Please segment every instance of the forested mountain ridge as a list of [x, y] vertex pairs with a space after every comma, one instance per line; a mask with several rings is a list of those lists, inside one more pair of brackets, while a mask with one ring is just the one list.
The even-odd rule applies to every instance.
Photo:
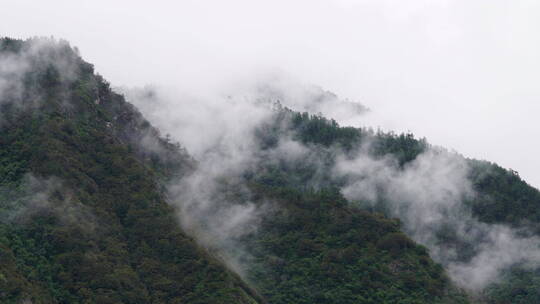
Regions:
[[[424, 140], [415, 139], [412, 134], [399, 134], [376, 132], [369, 128], [340, 127], [334, 120], [284, 109], [273, 128], [279, 131], [282, 119], [288, 120], [287, 129], [296, 140], [314, 148], [326, 162], [311, 165], [311, 173], [306, 174], [286, 166], [282, 168], [288, 173], [278, 175], [282, 185], [301, 187], [311, 181], [312, 174], [319, 174], [318, 182], [324, 181], [324, 187], [340, 189], [350, 201], [347, 205], [401, 219], [401, 230], [428, 246], [432, 255], [458, 280], [468, 276], [461, 284], [470, 284], [473, 302], [484, 303], [535, 303], [540, 301], [540, 259], [539, 219], [540, 209], [540, 192], [523, 181], [515, 171], [502, 168], [494, 163], [465, 158], [460, 155], [429, 144]], [[375, 178], [361, 173], [360, 182], [346, 175], [355, 170], [364, 170]], [[409, 195], [421, 202], [407, 202], [408, 198], [395, 198], [392, 190], [405, 197]], [[364, 164], [355, 169], [342, 169], [343, 165], [356, 167], [358, 159]], [[435, 178], [447, 179], [449, 175], [453, 180], [444, 182], [441, 187]], [[458, 192], [437, 198], [437, 192]], [[355, 193], [354, 187], [358, 187], [369, 195]], [[490, 272], [491, 278], [477, 274], [483, 271]], [[441, 217], [432, 223], [425, 217]], [[423, 187], [432, 187], [438, 191], [424, 191]], [[336, 167], [347, 174], [336, 174]], [[427, 193], [427, 201], [431, 206], [422, 201]], [[478, 281], [482, 282], [481, 287], [475, 287]], [[426, 155], [428, 169], [424, 168]], [[366, 185], [377, 190], [365, 189]], [[436, 209], [423, 213], [424, 209]], [[415, 193], [419, 187], [422, 194]], [[303, 158], [303, 162], [314, 162]], [[451, 187], [462, 188], [457, 191]], [[346, 156], [335, 156], [340, 153]]]
[[[0, 303], [255, 303], [260, 301], [253, 291], [196, 245], [194, 241], [180, 230], [172, 210], [166, 203], [157, 178], [172, 168], [188, 168], [191, 161], [175, 146], [159, 138], [157, 132], [120, 96], [113, 93], [101, 77], [95, 75], [92, 66], [81, 59], [67, 43], [46, 40], [26, 41], [3, 39], [0, 44], [3, 64], [26, 64], [24, 71], [12, 70], [4, 74], [0, 136], [1, 177], [0, 268]], [[134, 143], [142, 138], [153, 142], [156, 149], [167, 150], [174, 158], [155, 157], [154, 151], [144, 150]]]
[[[467, 303], [472, 302], [503, 303], [535, 303], [538, 299], [538, 268], [528, 266], [534, 259], [540, 194], [513, 173], [490, 163], [470, 160], [429, 145], [409, 134], [396, 134], [339, 126], [335, 121], [316, 115], [295, 112], [278, 104], [267, 118], [249, 130], [255, 138], [247, 166], [215, 172], [223, 159], [205, 164], [205, 160], [196, 160], [168, 137], [163, 138], [138, 110], [117, 93], [65, 42], [43, 39], [20, 40], [4, 39], [0, 43], [0, 215], [0, 301], [8, 303], [212, 303]], [[514, 260], [495, 254], [496, 260], [485, 259], [508, 237], [516, 238], [516, 250], [526, 253]], [[478, 287], [467, 292], [458, 288], [469, 275]], [[250, 224], [233, 226], [244, 214], [254, 215]], [[481, 271], [504, 279], [490, 280], [475, 275]], [[499, 261], [504, 267], [480, 268], [479, 259], [491, 267]], [[438, 220], [422, 221], [419, 216], [429, 215]], [[220, 149], [213, 152], [221, 158]]]

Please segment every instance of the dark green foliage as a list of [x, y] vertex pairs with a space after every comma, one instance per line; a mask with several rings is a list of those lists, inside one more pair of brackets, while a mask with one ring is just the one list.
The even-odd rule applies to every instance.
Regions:
[[257, 234], [244, 240], [254, 258], [248, 278], [271, 303], [469, 303], [465, 296], [452, 286], [442, 268], [430, 259], [427, 249], [416, 244], [400, 231], [399, 221], [351, 207], [338, 191], [342, 182], [332, 177], [330, 173], [334, 165], [336, 152], [353, 153], [368, 142], [371, 155], [376, 158], [391, 154], [400, 160], [401, 165], [412, 160], [428, 146], [425, 142], [416, 140], [410, 135], [400, 135], [376, 133], [368, 129], [342, 128], [334, 121], [320, 116], [296, 113], [286, 109], [280, 109], [271, 125], [264, 125], [258, 133], [262, 149], [272, 149], [285, 134], [309, 146], [313, 154], [309, 159], [261, 161], [262, 170], [247, 174], [252, 192], [256, 197], [272, 200], [278, 204], [277, 213], [265, 218]]
[[265, 221], [258, 238], [254, 240], [246, 240], [255, 256], [253, 270], [250, 274], [249, 279], [271, 303], [438, 303], [445, 300], [454, 303], [467, 303], [466, 299], [449, 295], [452, 288], [442, 268], [432, 262], [424, 248], [417, 245], [399, 231], [399, 225], [397, 221], [363, 211], [345, 208], [346, 202], [336, 191], [322, 191], [306, 193], [272, 187], [264, 187], [256, 191], [279, 200], [282, 214], [270, 217]]
[[480, 194], [472, 204], [473, 212], [483, 221], [489, 223], [507, 223], [516, 226], [523, 224], [527, 224], [534, 227], [540, 235], [540, 192], [536, 189], [530, 186], [520, 178], [517, 172], [506, 170], [497, 165], [488, 162], [474, 161], [470, 161], [471, 170], [470, 175], [474, 185]]
[[540, 270], [533, 271], [516, 268], [512, 269], [509, 269], [504, 275], [503, 283], [498, 283], [490, 285], [484, 293], [490, 304], [497, 304], [508, 303], [519, 304], [540, 303]]
[[272, 200], [276, 205], [276, 213], [266, 217], [257, 233], [243, 240], [253, 257], [247, 279], [272, 303], [468, 303], [466, 298], [452, 286], [441, 267], [431, 260], [426, 249], [416, 244], [401, 232], [399, 221], [350, 207], [337, 188], [327, 187], [317, 190], [291, 186], [286, 180], [295, 180], [293, 169], [285, 165], [254, 176], [250, 182], [252, 193], [257, 197]]
[[[257, 232], [241, 239], [252, 256], [244, 278], [259, 292], [261, 297], [181, 231], [175, 218], [175, 211], [165, 201], [163, 180], [188, 174], [198, 166], [181, 147], [162, 137], [123, 96], [113, 93], [108, 83], [65, 42], [41, 41], [42, 47], [34, 50], [35, 41], [0, 40], [0, 54], [31, 54], [29, 68], [22, 77], [23, 90], [1, 95], [0, 146], [0, 303], [15, 303], [30, 300], [34, 303], [327, 303], [468, 303], [464, 295], [452, 285], [441, 266], [432, 261], [426, 248], [416, 244], [401, 231], [399, 220], [351, 206], [338, 191], [343, 181], [330, 176], [337, 152], [351, 155], [365, 147], [373, 158], [394, 157], [398, 168], [406, 165], [429, 147], [425, 140], [417, 140], [412, 135], [375, 132], [369, 129], [345, 128], [321, 116], [279, 108], [273, 121], [258, 130], [261, 150], [268, 150], [276, 146], [284, 135], [305, 144], [313, 154], [313, 159], [293, 161], [262, 160], [255, 169], [245, 173], [242, 180], [250, 191], [250, 202], [263, 203], [269, 200], [276, 204], [275, 213], [264, 218]], [[470, 177], [479, 196], [466, 202], [478, 219], [488, 223], [506, 223], [538, 229], [540, 221], [540, 194], [514, 174], [493, 164], [471, 160]], [[538, 303], [539, 275], [537, 271], [524, 271], [517, 268], [508, 271], [503, 282], [490, 287], [484, 295], [489, 303]], [[456, 245], [451, 231], [440, 231], [441, 240]], [[224, 185], [234, 195], [234, 186]], [[465, 254], [468, 244], [459, 244]], [[238, 194], [239, 201], [247, 199]]]
[[332, 119], [330, 120], [325, 118], [320, 115], [310, 115], [306, 112], [302, 113], [290, 113], [292, 116], [292, 128], [296, 130], [296, 134], [303, 143], [310, 143], [321, 144], [326, 146], [335, 145], [345, 148], [351, 148], [352, 145], [359, 143], [363, 136], [363, 132], [362, 130], [349, 127], [343, 128], [339, 127], [336, 121]]
[[[467, 160], [469, 167], [469, 177], [476, 195], [471, 199], [464, 201], [464, 206], [468, 207], [475, 218], [484, 223], [507, 224], [524, 231], [540, 236], [540, 192], [523, 181], [515, 171], [504, 169], [495, 164], [484, 161]], [[425, 140], [417, 140], [410, 134], [399, 134], [376, 132], [364, 129], [344, 128], [340, 127], [333, 121], [317, 116], [288, 112], [292, 119], [291, 129], [302, 142], [309, 144], [315, 144], [342, 149], [347, 153], [354, 153], [363, 143], [367, 143], [370, 156], [376, 158], [390, 154], [402, 166], [413, 160], [429, 146]], [[490, 303], [537, 303], [540, 290], [540, 273], [533, 267], [525, 265], [526, 270], [518, 266], [507, 270], [503, 280], [491, 286], [481, 297], [483, 301]], [[470, 243], [457, 239], [452, 231], [438, 230], [439, 242], [449, 248], [454, 248], [462, 261], [467, 261], [476, 250], [474, 243]], [[391, 233], [379, 240], [376, 247], [380, 249], [386, 248], [397, 253], [409, 246], [404, 235]], [[290, 168], [284, 168], [287, 173], [276, 174], [273, 178], [265, 177], [264, 183], [279, 181], [279, 185], [294, 185], [294, 176], [298, 176], [298, 171]], [[323, 179], [329, 185], [339, 186], [341, 182], [326, 175]], [[323, 171], [331, 169], [332, 155], [327, 154], [328, 159]], [[377, 206], [365, 209], [384, 211], [384, 200]], [[345, 140], [349, 144], [342, 144]]]
[[[179, 229], [173, 210], [165, 203], [158, 177], [168, 173], [161, 169], [167, 167], [179, 170], [189, 168], [191, 160], [184, 157], [178, 147], [159, 138], [159, 134], [143, 121], [142, 117], [119, 96], [111, 92], [107, 83], [93, 73], [91, 66], [82, 61], [71, 49], [47, 40], [46, 45], [37, 52], [45, 54], [36, 60], [36, 67], [26, 73], [25, 97], [37, 102], [32, 108], [13, 103], [21, 100], [3, 100], [3, 124], [0, 130], [0, 257], [0, 303], [20, 303], [26, 299], [36, 303], [254, 303], [257, 296], [236, 277], [201, 249]], [[150, 138], [156, 146], [174, 157], [152, 158], [153, 153], [135, 147], [133, 142], [144, 136]], [[77, 76], [63, 79], [61, 68], [54, 65], [56, 56], [76, 65], [69, 70]], [[0, 50], [21, 51], [31, 43], [2, 40]]]
[[[471, 171], [471, 179], [478, 194], [476, 198], [469, 203], [475, 215], [481, 220], [488, 223], [504, 223], [521, 229], [525, 228], [527, 232], [540, 236], [540, 192], [523, 181], [515, 171], [506, 170], [495, 164], [477, 161], [470, 161]], [[540, 303], [540, 268], [529, 265], [522, 267], [517, 266], [505, 271], [502, 281], [492, 284], [485, 292], [488, 303], [498, 304], [503, 303]]]
[[302, 113], [296, 113], [284, 108], [283, 111], [279, 116], [278, 121], [282, 119], [289, 119], [291, 122], [290, 126], [297, 138], [304, 143], [315, 144], [319, 144], [327, 147], [331, 146], [342, 149], [346, 152], [360, 148], [362, 144], [369, 144], [370, 153], [374, 156], [382, 156], [390, 154], [398, 160], [401, 165], [414, 159], [428, 147], [427, 143], [424, 139], [418, 140], [410, 133], [397, 135], [393, 133], [386, 133], [379, 131], [375, 132], [371, 129], [356, 128], [350, 127], [340, 127], [335, 120], [325, 118], [319, 115], [310, 115], [306, 112]]

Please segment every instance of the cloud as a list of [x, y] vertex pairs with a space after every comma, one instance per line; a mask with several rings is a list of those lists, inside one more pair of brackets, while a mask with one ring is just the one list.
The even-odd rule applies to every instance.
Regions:
[[24, 175], [19, 186], [2, 186], [0, 189], [1, 196], [0, 203], [0, 221], [6, 223], [14, 225], [24, 225], [30, 221], [36, 216], [54, 216], [61, 224], [81, 227], [83, 232], [94, 234], [98, 230], [97, 219], [91, 210], [75, 199], [71, 191], [62, 185], [62, 181], [55, 177], [43, 178], [38, 177], [30, 173]]
[[[256, 78], [266, 71], [282, 70], [305, 82], [318, 84], [354, 101], [359, 100], [373, 110], [364, 119], [365, 124], [399, 132], [411, 131], [435, 144], [458, 150], [468, 156], [493, 161], [516, 170], [531, 184], [540, 187], [539, 160], [536, 156], [540, 147], [529, 139], [538, 136], [536, 114], [540, 109], [538, 80], [540, 71], [540, 39], [536, 29], [540, 27], [540, 2], [532, 0], [513, 1], [417, 0], [406, 1], [386, 0], [248, 1], [244, 0], [218, 1], [213, 0], [148, 2], [119, 0], [115, 1], [70, 2], [58, 0], [37, 3], [30, 0], [21, 0], [3, 3], [4, 11], [11, 12], [0, 19], [0, 28], [7, 36], [28, 37], [35, 35], [63, 37], [80, 47], [85, 56], [108, 80], [117, 85], [142, 86], [150, 81], [157, 84], [211, 91], [232, 80]], [[500, 146], [501, 137], [508, 143]]]
[[[376, 111], [377, 118], [364, 117], [368, 123], [399, 130], [409, 129], [438, 143], [457, 148], [472, 156], [490, 159], [514, 166], [525, 176], [535, 177], [535, 157], [530, 144], [536, 130], [538, 61], [536, 56], [540, 44], [533, 30], [540, 19], [532, 1], [511, 5], [503, 1], [483, 1], [472, 3], [463, 1], [428, 3], [422, 0], [406, 6], [395, 1], [342, 1], [336, 6], [327, 1], [289, 3], [282, 1], [261, 6], [242, 1], [224, 4], [205, 2], [186, 2], [182, 6], [133, 4], [126, 16], [126, 3], [113, 5], [95, 2], [82, 8], [75, 4], [52, 5], [48, 3], [37, 9], [33, 1], [13, 1], [11, 11], [1, 22], [19, 35], [54, 34], [68, 38], [80, 45], [115, 83], [140, 83], [153, 79], [168, 84], [197, 87], [196, 93], [159, 90], [156, 101], [136, 103], [157, 127], [182, 142], [201, 164], [199, 172], [191, 175], [192, 187], [209, 187], [208, 198], [200, 198], [201, 214], [212, 212], [223, 198], [215, 199], [211, 190], [218, 190], [224, 177], [241, 178], [241, 171], [252, 166], [260, 156], [251, 130], [271, 115], [267, 108], [252, 102], [252, 97], [281, 86], [280, 81], [254, 91], [238, 89], [243, 94], [228, 98], [226, 92], [213, 90], [217, 85], [255, 70], [255, 78], [260, 77], [260, 69], [277, 65], [298, 77], [336, 89], [340, 94], [366, 100]], [[393, 158], [377, 159], [359, 155], [353, 160], [342, 158], [336, 173], [350, 176], [350, 184], [343, 190], [349, 198], [371, 201], [383, 198], [389, 201], [390, 212], [402, 219], [415, 238], [431, 247], [433, 255], [451, 259], [458, 253], [432, 244], [436, 238], [429, 227], [440, 228], [436, 219], [449, 219], [445, 224], [462, 239], [474, 234], [496, 252], [511, 238], [523, 243], [513, 244], [515, 248], [533, 248], [519, 233], [480, 224], [459, 205], [459, 198], [471, 195], [460, 159], [431, 152], [422, 156], [401, 172]], [[276, 94], [284, 104], [299, 110], [319, 111], [346, 124], [357, 124], [353, 108], [333, 106], [334, 97], [324, 94], [322, 105], [304, 104], [304, 97], [319, 94], [319, 89], [298, 92], [288, 87], [285, 95]], [[7, 56], [0, 59], [0, 100], [22, 100], [21, 80], [28, 67], [25, 57]], [[223, 230], [234, 236], [237, 227], [254, 224], [259, 213], [248, 202], [244, 205], [235, 203], [222, 213], [236, 219], [232, 228], [225, 222]], [[468, 264], [456, 265], [454, 273], [466, 273], [470, 270], [488, 274], [499, 272], [496, 262], [488, 262], [494, 270], [479, 271], [479, 261], [507, 261], [507, 255], [491, 255], [487, 249], [476, 253]], [[284, 138], [277, 154], [302, 157], [306, 151], [302, 147]], [[70, 63], [60, 64], [62, 75], [69, 75]], [[484, 274], [475, 279], [471, 274], [463, 276], [484, 285]], [[82, 32], [102, 33], [98, 35], [81, 35]], [[21, 16], [29, 16], [27, 22], [21, 22]], [[501, 137], [508, 143], [501, 149]], [[72, 12], [58, 15], [63, 9]], [[357, 169], [348, 172], [349, 165]], [[48, 22], [53, 14], [55, 22]]]
[[272, 115], [271, 104], [219, 95], [207, 96], [196, 96], [168, 89], [148, 87], [144, 89], [123, 90], [128, 100], [137, 106], [149, 121], [188, 150], [197, 163], [193, 171], [169, 182], [168, 190], [170, 203], [177, 208], [180, 222], [185, 231], [195, 237], [197, 241], [226, 262], [228, 266], [242, 275], [249, 256], [238, 239], [256, 231], [262, 215], [270, 212], [271, 204], [253, 204], [249, 189], [245, 186], [243, 174], [257, 164], [259, 149], [255, 129], [269, 119]]
[[491, 225], [475, 222], [469, 224], [466, 231], [460, 231], [460, 237], [466, 237], [465, 233], [476, 235], [480, 237], [475, 244], [476, 248], [476, 252], [470, 261], [464, 263], [454, 262], [447, 265], [447, 270], [451, 277], [464, 287], [475, 290], [481, 290], [490, 283], [497, 283], [500, 278], [501, 271], [517, 265], [526, 269], [534, 269], [540, 267], [540, 238], [535, 236], [529, 237], [523, 236], [517, 231], [506, 226], [500, 225]]
[[[49, 38], [33, 38], [22, 42], [9, 39], [0, 40], [0, 106], [8, 105], [15, 109], [33, 109], [42, 104], [42, 100], [54, 92], [58, 102], [62, 102], [67, 105], [67, 96], [62, 95], [69, 90], [61, 90], [73, 82], [80, 70], [78, 58], [66, 41]], [[6, 109], [2, 107], [2, 113]]]
[[231, 86], [228, 93], [233, 96], [242, 96], [249, 100], [259, 100], [269, 102], [278, 102], [284, 106], [296, 111], [303, 112], [308, 112], [312, 114], [321, 114], [326, 117], [339, 121], [342, 125], [361, 126], [362, 118], [369, 112], [368, 108], [357, 101], [353, 101], [341, 98], [338, 95], [319, 86], [305, 83], [282, 71], [275, 71], [271, 73], [261, 73], [257, 76], [244, 80], [241, 85]]
[[246, 184], [246, 173], [255, 172], [265, 165], [285, 163], [300, 166], [317, 164], [315, 172], [305, 187], [318, 187], [324, 183], [325, 176], [322, 170], [320, 150], [309, 148], [296, 141], [286, 125], [280, 126], [275, 143], [269, 146], [262, 142], [267, 135], [265, 127], [274, 126], [280, 105], [302, 110], [333, 111], [343, 106], [355, 109], [347, 114], [351, 117], [363, 114], [364, 109], [361, 105], [341, 100], [337, 96], [318, 87], [303, 85], [274, 77], [269, 83], [259, 80], [218, 92], [187, 92], [176, 89], [151, 86], [140, 89], [119, 88], [125, 95], [127, 100], [137, 106], [149, 121], [162, 132], [181, 144], [195, 160], [196, 164], [193, 171], [169, 183], [169, 202], [177, 207], [180, 223], [184, 229], [212, 252], [224, 259], [227, 264], [238, 273], [242, 274], [249, 265], [250, 255], [241, 242], [242, 237], [257, 232], [263, 218], [276, 212], [276, 205], [271, 201], [253, 201], [253, 196]]
[[[303, 181], [304, 186], [318, 188], [334, 180], [345, 181], [342, 191], [347, 199], [364, 207], [385, 212], [390, 216], [401, 219], [404, 229], [415, 241], [428, 247], [433, 258], [444, 266], [454, 281], [466, 288], [479, 291], [491, 283], [497, 281], [502, 271], [513, 265], [536, 265], [539, 261], [539, 240], [506, 226], [484, 224], [475, 219], [464, 202], [474, 198], [476, 194], [468, 177], [468, 163], [462, 155], [432, 146], [402, 167], [393, 156], [374, 157], [371, 152], [372, 138], [352, 154], [344, 152], [335, 147], [325, 148], [299, 143], [286, 124], [281, 126], [274, 146], [262, 149], [260, 139], [265, 126], [273, 123], [277, 113], [272, 102], [279, 101], [288, 106], [309, 110], [319, 107], [318, 94], [335, 96], [316, 87], [300, 86], [296, 83], [286, 84], [286, 80], [279, 80], [285, 83], [260, 83], [256, 86], [246, 85], [242, 91], [239, 87], [234, 88], [235, 95], [222, 94], [198, 96], [158, 87], [130, 90], [124, 89], [129, 101], [133, 102], [150, 121], [183, 145], [198, 163], [195, 171], [169, 185], [170, 202], [178, 208], [180, 221], [184, 229], [228, 264], [237, 273], [243, 274], [249, 266], [250, 254], [243, 246], [242, 237], [257, 232], [262, 219], [276, 211], [276, 205], [271, 202], [254, 203], [250, 190], [245, 186], [245, 173], [259, 169], [266, 164], [286, 164], [290, 166], [308, 166], [315, 168], [307, 182]], [[338, 98], [330, 98], [328, 102], [334, 102], [336, 107], [342, 106]], [[336, 161], [328, 162], [329, 157]]]
[[431, 147], [402, 168], [392, 156], [375, 158], [367, 153], [365, 148], [353, 157], [340, 156], [334, 169], [334, 174], [339, 177], [346, 177], [347, 182], [342, 190], [346, 198], [365, 207], [382, 209], [390, 216], [400, 219], [403, 224], [403, 230], [417, 242], [428, 247], [433, 258], [444, 266], [453, 280], [464, 288], [476, 291], [480, 291], [489, 284], [499, 280], [502, 271], [512, 266], [536, 267], [540, 266], [540, 238], [506, 226], [482, 223], [475, 218], [465, 203], [476, 195], [468, 178], [468, 167], [465, 158], [455, 153]]

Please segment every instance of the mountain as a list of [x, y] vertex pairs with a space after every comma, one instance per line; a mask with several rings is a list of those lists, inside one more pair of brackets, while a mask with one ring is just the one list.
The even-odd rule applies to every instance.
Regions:
[[[472, 303], [536, 303], [540, 301], [539, 235], [540, 231], [540, 192], [526, 184], [517, 173], [488, 162], [468, 159], [405, 134], [386, 133], [365, 128], [341, 127], [332, 119], [293, 110], [273, 102], [275, 96], [285, 96], [273, 90], [268, 98], [255, 98], [254, 105], [219, 104], [220, 110], [211, 112], [212, 122], [224, 132], [208, 138], [198, 124], [192, 129], [182, 123], [172, 124], [176, 129], [189, 130], [178, 137], [162, 136], [156, 125], [168, 132], [159, 113], [172, 111], [160, 103], [160, 94], [151, 91], [135, 94], [143, 113], [119, 94], [66, 42], [39, 38], [25, 41], [5, 38], [0, 41], [0, 302], [5, 303]], [[180, 143], [190, 140], [206, 144], [193, 156]], [[336, 97], [326, 92], [324, 105], [328, 108]], [[232, 119], [220, 119], [220, 113], [241, 113]], [[233, 128], [222, 128], [221, 121], [226, 121]], [[319, 105], [322, 99], [309, 95]], [[177, 111], [190, 112], [188, 106]]]
[[[396, 219], [396, 228], [428, 248], [432, 258], [442, 265], [454, 283], [469, 294], [469, 300], [474, 303], [536, 303], [540, 301], [540, 232], [539, 228], [540, 192], [523, 181], [515, 171], [504, 169], [494, 163], [465, 158], [458, 154], [430, 145], [424, 140], [416, 140], [412, 134], [395, 134], [365, 129], [339, 127], [336, 122], [320, 116], [286, 110], [282, 115], [289, 121], [288, 128], [293, 129], [293, 138], [316, 151], [317, 157], [302, 158], [298, 163], [282, 165], [280, 170], [267, 171], [260, 176], [267, 188], [294, 188], [305, 195], [304, 185], [313, 183], [313, 176], [317, 176], [317, 187], [335, 190], [335, 201], [342, 201], [352, 210], [360, 209], [379, 216]], [[337, 227], [329, 229], [333, 238], [340, 234], [360, 236], [362, 231], [374, 231], [375, 227], [355, 229], [348, 225], [359, 221], [337, 216], [328, 221]], [[395, 234], [385, 247], [389, 236], [376, 238], [375, 248], [403, 257], [408, 254], [399, 251], [407, 247]], [[419, 267], [411, 267], [416, 270], [407, 283], [419, 282]], [[324, 217], [319, 214], [311, 219], [320, 226]], [[401, 303], [401, 299], [379, 300], [373, 302]], [[449, 302], [453, 303], [466, 300], [452, 298]], [[355, 243], [348, 239], [340, 244]], [[423, 300], [431, 304], [436, 300]], [[341, 272], [339, 278], [347, 277]]]
[[[108, 84], [64, 42], [41, 40], [26, 41], [3, 39], [0, 45], [3, 68], [10, 64], [13, 69], [2, 74], [2, 118], [0, 132], [1, 177], [0, 272], [0, 303], [262, 303], [255, 292], [203, 250], [181, 230], [158, 182], [160, 176], [172, 168], [188, 169], [192, 162], [176, 146], [158, 137], [158, 132], [149, 125], [135, 109], [110, 90]], [[156, 151], [142, 150], [133, 143], [142, 139], [153, 141], [158, 148], [170, 153], [171, 158], [156, 158]]]

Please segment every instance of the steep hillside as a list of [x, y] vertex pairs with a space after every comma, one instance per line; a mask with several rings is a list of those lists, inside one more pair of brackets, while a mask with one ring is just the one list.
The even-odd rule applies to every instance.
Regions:
[[[272, 97], [254, 98], [255, 104], [234, 99], [223, 101], [233, 114], [216, 110], [215, 102], [199, 101], [214, 114], [210, 123], [204, 124], [201, 133], [218, 139], [216, 144], [200, 148], [201, 168], [186, 182], [177, 182], [184, 191], [174, 203], [190, 215], [182, 222], [193, 235], [211, 240], [205, 244], [223, 255], [243, 273], [243, 277], [275, 303], [339, 302], [385, 302], [408, 301], [429, 302], [444, 301], [453, 302], [466, 301], [452, 285], [456, 285], [468, 292], [473, 302], [502, 303], [513, 301], [533, 304], [539, 296], [535, 275], [540, 258], [540, 242], [534, 217], [539, 203], [537, 190], [529, 186], [515, 173], [484, 161], [472, 160], [415, 138], [412, 134], [393, 134], [362, 128], [341, 127], [333, 120], [284, 108], [281, 104], [297, 104], [283, 99], [272, 101]], [[131, 96], [152, 121], [174, 135], [176, 130], [167, 127], [181, 124], [190, 118], [174, 119], [169, 113], [182, 109], [185, 103], [167, 99], [157, 90], [146, 94], [152, 98], [140, 100]], [[417, 242], [425, 246], [431, 257], [443, 267], [452, 284], [429, 265], [414, 265], [421, 259], [422, 251], [406, 250], [394, 256], [376, 244], [387, 234], [402, 231]], [[408, 280], [404, 270], [395, 271], [395, 265], [406, 265], [419, 286]], [[345, 251], [351, 253], [350, 259], [328, 258], [338, 252], [340, 257]], [[393, 241], [395, 248], [408, 248], [397, 236]], [[521, 209], [512, 210], [518, 205], [531, 211], [527, 214]], [[277, 103], [260, 105], [261, 100]], [[379, 273], [368, 279], [365, 274]], [[333, 260], [335, 268], [327, 266]], [[194, 115], [199, 120], [205, 115]], [[248, 116], [258, 117], [255, 122]]]
[[[537, 303], [540, 299], [540, 217], [540, 192], [523, 181], [516, 172], [504, 169], [493, 163], [469, 159], [430, 145], [424, 140], [416, 140], [412, 134], [398, 135], [339, 126], [336, 122], [317, 115], [302, 114], [285, 109], [279, 117], [276, 124], [267, 129], [269, 134], [292, 132], [294, 139], [317, 151], [317, 157], [302, 158], [302, 170], [286, 165], [273, 172], [272, 183], [300, 188], [307, 184], [313, 184], [313, 176], [318, 176], [317, 187], [341, 189], [349, 199], [349, 206], [383, 214], [401, 219], [403, 231], [429, 248], [432, 256], [447, 269], [454, 278], [474, 296], [475, 302], [490, 303]], [[344, 164], [353, 168], [337, 169]], [[438, 218], [435, 222], [428, 221], [430, 217]], [[450, 192], [443, 196], [439, 197], [439, 192]], [[441, 180], [446, 180], [443, 186], [439, 184]]]
[[[540, 233], [540, 193], [520, 179], [518, 175], [493, 164], [469, 159], [414, 138], [413, 134], [396, 134], [339, 126], [335, 121], [259, 101], [253, 113], [233, 104], [220, 105], [220, 112], [233, 111], [258, 119], [233, 119], [233, 128], [224, 130], [226, 136], [204, 137], [200, 128], [187, 136], [210, 142], [196, 160], [168, 136], [164, 137], [121, 95], [117, 94], [69, 44], [48, 39], [0, 40], [0, 299], [1, 303], [451, 303], [539, 303], [538, 240]], [[219, 111], [213, 111], [211, 123], [220, 128]]]
[[[3, 67], [11, 67], [9, 71], [2, 70], [2, 90], [0, 140], [0, 249], [0, 303], [256, 303], [258, 298], [245, 284], [202, 250], [180, 230], [171, 208], [166, 203], [158, 178], [171, 170], [189, 171], [192, 161], [177, 147], [158, 137], [158, 133], [120, 96], [113, 93], [101, 77], [95, 75], [91, 65], [83, 61], [66, 43], [47, 40], [24, 41], [5, 39], [0, 41], [0, 57]], [[153, 148], [144, 150], [136, 142], [142, 140], [152, 143]]]

